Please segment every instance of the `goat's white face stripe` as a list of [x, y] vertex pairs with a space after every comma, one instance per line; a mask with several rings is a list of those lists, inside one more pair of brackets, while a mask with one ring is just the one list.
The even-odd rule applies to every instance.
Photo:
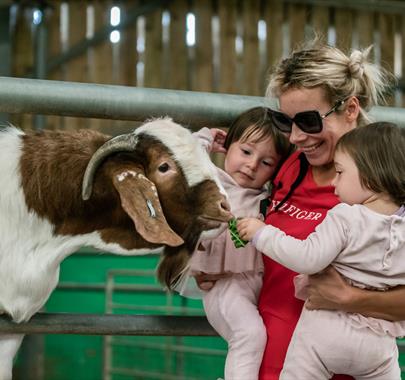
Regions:
[[176, 161], [183, 170], [187, 182], [189, 186], [193, 186], [207, 179], [213, 180], [217, 185], [223, 194], [226, 194], [216, 174], [214, 166], [201, 145], [192, 135], [190, 131], [180, 126], [169, 118], [163, 118], [161, 119], [156, 119], [143, 125], [135, 130], [134, 134], [144, 133], [154, 137], [159, 140], [170, 149], [173, 154]]
[[125, 171], [117, 175], [117, 178], [119, 182], [121, 182], [127, 178], [129, 176], [135, 177], [136, 178], [138, 174], [136, 172], [132, 171]]
[[135, 178], [139, 177], [140, 179], [145, 180], [148, 182], [153, 193], [157, 198], [158, 196], [157, 189], [155, 185], [146, 177], [141, 173], [137, 173], [133, 171], [129, 170], [128, 171], [124, 171], [116, 176], [117, 180], [120, 182], [124, 181], [128, 176], [131, 176]]

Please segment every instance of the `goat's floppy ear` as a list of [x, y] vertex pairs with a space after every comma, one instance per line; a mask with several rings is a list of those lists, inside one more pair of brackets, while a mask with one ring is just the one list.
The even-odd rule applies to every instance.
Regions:
[[113, 182], [114, 186], [120, 195], [122, 207], [134, 222], [137, 232], [147, 241], [152, 243], [163, 244], [175, 247], [184, 243], [183, 239], [172, 230], [168, 224], [162, 210], [155, 185], [149, 179], [145, 177], [141, 171], [130, 169], [132, 170], [124, 170], [117, 172], [113, 176]]

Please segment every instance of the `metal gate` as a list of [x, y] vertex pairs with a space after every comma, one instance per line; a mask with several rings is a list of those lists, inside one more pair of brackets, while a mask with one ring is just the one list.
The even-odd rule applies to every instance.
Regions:
[[[151, 337], [135, 336], [104, 336], [103, 351], [103, 380], [129, 379], [144, 380], [201, 380], [207, 377], [207, 367], [203, 366], [206, 371], [200, 371], [194, 366], [190, 366], [191, 362], [210, 361], [215, 358], [223, 361], [227, 351], [223, 348], [198, 347], [198, 338], [193, 338], [178, 336]], [[165, 292], [155, 281], [155, 272], [150, 270], [119, 270], [115, 269], [107, 271], [106, 288], [106, 302], [105, 313], [110, 314], [120, 313], [131, 314], [176, 315], [177, 316], [204, 315], [201, 301], [193, 300], [182, 297], [175, 293]], [[194, 360], [190, 360], [191, 356], [195, 356]]]

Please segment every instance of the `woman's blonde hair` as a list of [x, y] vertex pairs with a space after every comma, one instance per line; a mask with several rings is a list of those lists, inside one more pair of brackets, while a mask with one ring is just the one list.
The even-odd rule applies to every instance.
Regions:
[[317, 37], [291, 53], [289, 57], [281, 60], [276, 66], [272, 74], [265, 95], [278, 97], [287, 90], [294, 87], [301, 88], [309, 88], [322, 87], [330, 104], [334, 104], [338, 101], [354, 96], [358, 98], [361, 108], [358, 121], [359, 126], [371, 122], [366, 112], [376, 105], [386, 103], [386, 98], [394, 85], [394, 76], [387, 71], [370, 62], [369, 57], [372, 46], [362, 50], [353, 50], [349, 56], [339, 49], [323, 43], [321, 37]]

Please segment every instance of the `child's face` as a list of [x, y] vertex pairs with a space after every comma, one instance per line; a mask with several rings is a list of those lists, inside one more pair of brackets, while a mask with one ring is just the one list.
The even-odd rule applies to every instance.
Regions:
[[267, 181], [271, 178], [279, 162], [280, 158], [276, 151], [273, 140], [269, 137], [259, 142], [255, 142], [247, 140], [242, 142], [240, 140], [231, 144], [226, 155], [224, 165], [225, 170], [234, 180], [241, 187], [258, 189], [262, 188]]
[[364, 204], [374, 193], [370, 190], [362, 186], [357, 166], [351, 156], [342, 150], [336, 150], [334, 159], [336, 172], [336, 176], [332, 182], [335, 187], [335, 193], [341, 201], [350, 205], [357, 204]]

